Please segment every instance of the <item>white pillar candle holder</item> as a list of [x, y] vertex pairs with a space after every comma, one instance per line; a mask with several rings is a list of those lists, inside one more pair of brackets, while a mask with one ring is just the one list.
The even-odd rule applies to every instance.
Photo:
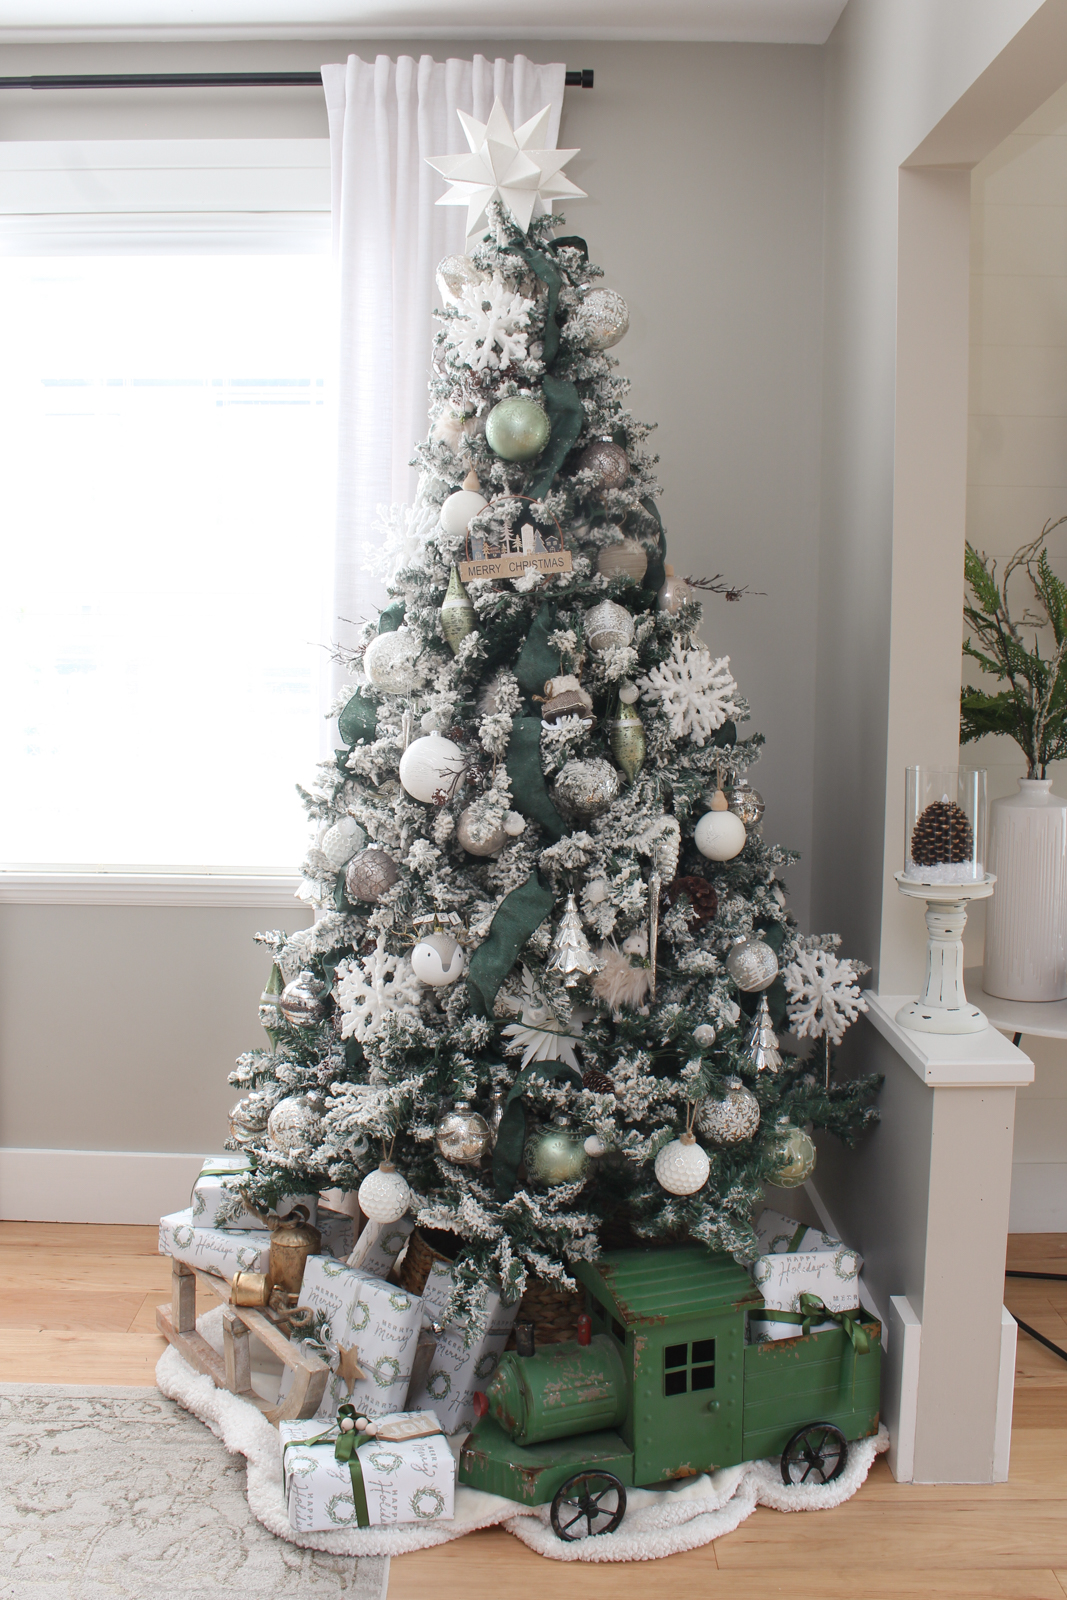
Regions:
[[982, 1011], [967, 1001], [964, 985], [964, 954], [963, 937], [969, 901], [991, 896], [997, 879], [989, 873], [980, 881], [968, 883], [922, 884], [899, 871], [895, 876], [900, 892], [910, 898], [925, 900], [928, 935], [925, 987], [922, 995], [899, 1010], [895, 1019], [899, 1025], [914, 1031], [942, 1034], [968, 1034], [982, 1031], [989, 1025]]

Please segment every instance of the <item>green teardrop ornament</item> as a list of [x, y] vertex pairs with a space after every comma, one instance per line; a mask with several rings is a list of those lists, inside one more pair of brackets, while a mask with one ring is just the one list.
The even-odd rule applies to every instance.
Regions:
[[643, 766], [646, 756], [646, 740], [644, 727], [638, 714], [633, 705], [623, 703], [619, 705], [617, 717], [611, 722], [610, 743], [612, 753], [617, 763], [631, 783]]
[[476, 627], [475, 612], [469, 596], [459, 576], [457, 567], [453, 565], [447, 590], [440, 612], [441, 632], [454, 654], [461, 643]]

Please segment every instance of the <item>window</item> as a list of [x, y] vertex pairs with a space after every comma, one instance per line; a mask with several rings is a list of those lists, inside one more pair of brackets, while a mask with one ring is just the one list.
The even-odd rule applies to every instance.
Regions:
[[688, 1344], [680, 1343], [666, 1347], [664, 1351], [664, 1395], [669, 1396], [714, 1388], [715, 1376], [715, 1339], [705, 1339]]
[[[232, 207], [225, 217], [205, 211], [116, 218], [89, 215], [3, 219], [0, 265], [0, 409], [4, 489], [4, 580], [0, 596], [0, 742], [5, 780], [0, 793], [0, 860], [15, 867], [295, 874], [306, 845], [306, 820], [294, 787], [320, 759], [328, 641], [334, 445], [330, 374], [335, 342], [327, 229], [270, 209], [269, 167], [254, 166], [260, 214], [235, 212], [233, 176], [216, 163], [204, 185]], [[146, 186], [143, 166], [137, 179], [157, 209], [167, 194], [166, 172]], [[181, 204], [191, 209], [200, 191], [183, 168]], [[108, 205], [123, 185], [111, 172]], [[300, 181], [289, 174], [286, 206]]]

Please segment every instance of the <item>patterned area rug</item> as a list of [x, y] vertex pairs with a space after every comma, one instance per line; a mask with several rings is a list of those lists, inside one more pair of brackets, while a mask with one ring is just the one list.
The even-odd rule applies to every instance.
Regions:
[[194, 1417], [152, 1388], [93, 1388], [80, 1386], [0, 1384], [0, 1600], [145, 1600], [149, 1595], [183, 1600], [385, 1600], [389, 1560], [302, 1549], [274, 1537], [251, 1515], [246, 1498], [244, 1457], [234, 1455]]

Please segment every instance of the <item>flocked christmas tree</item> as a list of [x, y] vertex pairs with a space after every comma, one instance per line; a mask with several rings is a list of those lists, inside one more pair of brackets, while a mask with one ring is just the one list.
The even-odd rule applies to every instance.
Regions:
[[[364, 1210], [383, 1222], [407, 1213], [454, 1267], [453, 1313], [478, 1323], [481, 1285], [496, 1281], [518, 1299], [531, 1276], [567, 1284], [567, 1263], [622, 1244], [691, 1239], [750, 1258], [763, 1182], [800, 1183], [815, 1159], [805, 1124], [853, 1142], [871, 1119], [872, 1080], [832, 1083], [829, 1051], [861, 1006], [855, 964], [837, 958], [834, 938], [803, 939], [777, 877], [793, 857], [760, 835], [761, 800], [743, 779], [763, 740], [739, 734], [748, 712], [728, 663], [700, 642], [701, 603], [669, 567], [647, 427], [630, 414], [611, 350], [627, 331], [627, 309], [575, 237], [559, 237], [542, 201], [577, 192], [559, 172], [569, 153], [538, 149], [547, 113], [513, 133], [498, 104], [487, 128], [464, 118], [473, 154], [439, 162], [481, 242], [438, 269], [443, 308], [432, 357], [430, 438], [416, 450], [420, 484], [414, 506], [391, 512], [382, 536], [391, 600], [348, 661], [353, 680], [338, 706], [341, 747], [304, 797], [318, 833], [304, 868], [320, 916], [311, 929], [262, 936], [276, 963], [260, 1010], [271, 1046], [238, 1062], [231, 1145], [248, 1150], [255, 1170], [242, 1187], [260, 1206], [316, 1188], [360, 1189]], [[788, 1006], [798, 1033], [826, 1039], [826, 1072], [778, 1048]]]

